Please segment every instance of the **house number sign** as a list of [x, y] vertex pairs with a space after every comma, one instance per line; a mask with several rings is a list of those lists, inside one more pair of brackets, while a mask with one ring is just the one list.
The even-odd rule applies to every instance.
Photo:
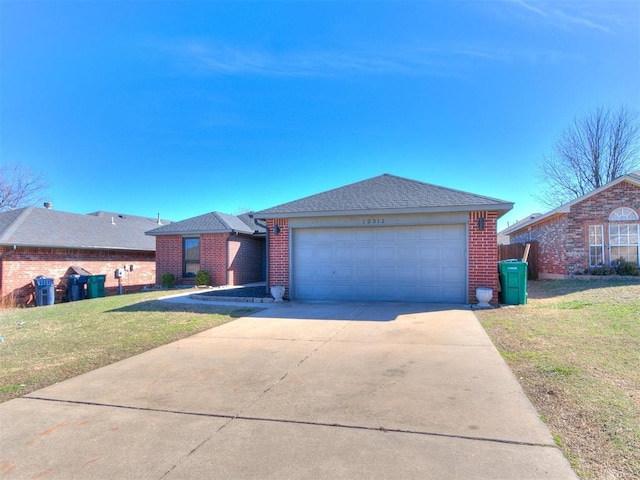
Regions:
[[363, 219], [362, 222], [363, 225], [381, 225], [385, 223], [385, 220], [382, 218], [370, 218], [366, 219]]

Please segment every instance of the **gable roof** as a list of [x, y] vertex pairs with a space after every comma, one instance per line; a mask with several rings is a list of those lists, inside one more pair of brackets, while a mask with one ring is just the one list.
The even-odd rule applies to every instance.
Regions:
[[258, 224], [246, 214], [235, 216], [216, 211], [187, 219], [162, 226], [146, 232], [146, 234], [151, 236], [172, 235], [181, 235], [213, 233], [228, 233], [235, 232], [247, 234], [264, 233], [265, 229]]
[[619, 177], [608, 183], [582, 196], [568, 202], [556, 208], [534, 218], [530, 218], [525, 221], [518, 222], [500, 232], [505, 235], [511, 235], [525, 228], [528, 228], [536, 224], [556, 216], [564, 215], [570, 212], [572, 206], [602, 192], [603, 191], [622, 182], [627, 181], [640, 187], [640, 170]]
[[421, 182], [388, 174], [384, 174], [379, 176], [266, 209], [255, 213], [255, 218], [286, 218], [291, 217], [360, 214], [456, 212], [462, 211], [495, 210], [501, 215], [513, 208], [513, 203], [488, 197]]
[[89, 214], [78, 214], [43, 208], [27, 207], [0, 213], [0, 245], [35, 247], [124, 250], [147, 251], [155, 251], [155, 241], [143, 234], [157, 223], [157, 219], [100, 211]]

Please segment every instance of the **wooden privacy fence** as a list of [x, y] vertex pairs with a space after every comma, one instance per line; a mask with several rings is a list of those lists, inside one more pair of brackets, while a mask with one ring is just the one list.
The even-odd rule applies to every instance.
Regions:
[[[502, 260], [515, 259], [522, 260], [526, 244], [510, 244], [508, 245], [499, 245], [499, 261]], [[530, 248], [527, 263], [528, 261], [528, 279], [535, 280], [538, 278], [538, 241], [530, 241]]]

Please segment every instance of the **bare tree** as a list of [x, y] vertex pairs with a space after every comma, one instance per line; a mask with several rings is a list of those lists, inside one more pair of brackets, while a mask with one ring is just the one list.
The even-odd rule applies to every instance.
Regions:
[[554, 208], [573, 199], [580, 197], [620, 176], [631, 172], [640, 165], [640, 124], [637, 113], [623, 106], [616, 110], [600, 106], [583, 117], [575, 118], [573, 122], [560, 136], [554, 145], [552, 154], [544, 157], [539, 165], [539, 175], [546, 188], [535, 197], [548, 207]]
[[42, 192], [47, 186], [42, 174], [35, 171], [29, 166], [24, 166], [18, 163], [6, 163], [2, 162], [0, 165], [0, 212], [34, 204], [42, 199]]

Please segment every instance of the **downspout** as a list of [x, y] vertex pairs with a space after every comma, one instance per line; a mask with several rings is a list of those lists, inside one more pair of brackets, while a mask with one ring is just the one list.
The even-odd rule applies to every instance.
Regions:
[[225, 276], [225, 285], [228, 286], [229, 284], [229, 266], [230, 268], [229, 261], [229, 241], [234, 238], [238, 237], [238, 232], [234, 230], [232, 230], [230, 235], [227, 237], [226, 242], [226, 255]]
[[266, 251], [265, 262], [265, 268], [266, 276], [265, 274], [266, 286], [266, 292], [265, 290], [266, 295], [269, 295], [269, 237], [270, 237], [269, 233], [269, 229], [266, 223], [258, 223], [263, 219], [258, 219], [251, 216], [256, 224], [261, 227], [265, 228], [266, 234], [266, 243], [265, 247]]

